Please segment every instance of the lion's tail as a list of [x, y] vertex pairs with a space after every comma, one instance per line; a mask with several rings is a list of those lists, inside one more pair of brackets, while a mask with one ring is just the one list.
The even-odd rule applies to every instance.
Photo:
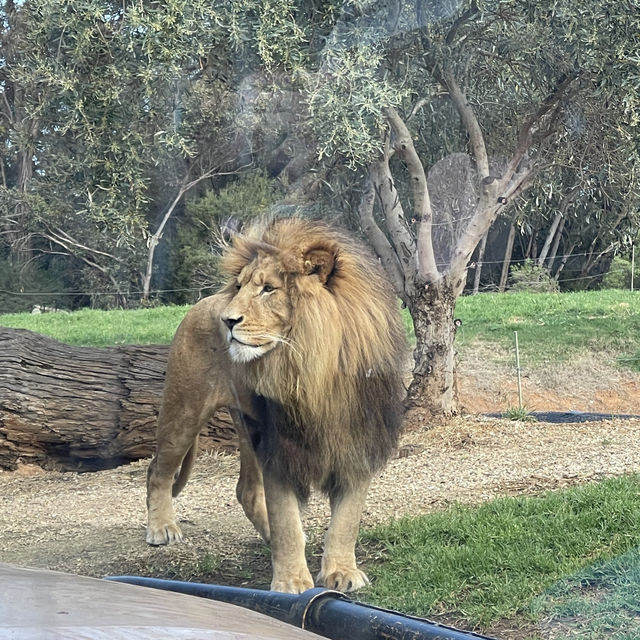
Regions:
[[198, 443], [199, 439], [197, 435], [195, 440], [183, 459], [180, 469], [175, 478], [172, 488], [172, 496], [174, 497], [178, 496], [186, 484], [193, 468], [198, 449]]

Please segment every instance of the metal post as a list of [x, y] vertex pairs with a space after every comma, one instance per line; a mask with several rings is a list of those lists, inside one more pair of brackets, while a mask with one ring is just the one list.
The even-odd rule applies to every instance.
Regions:
[[519, 402], [519, 409], [522, 410], [523, 408], [523, 402], [521, 382], [520, 359], [519, 354], [519, 350], [518, 335], [517, 331], [514, 331], [515, 349], [516, 361], [517, 383]]
[[634, 290], [634, 282], [635, 260], [635, 246], [632, 246], [631, 268], [631, 274], [630, 289], [632, 293]]

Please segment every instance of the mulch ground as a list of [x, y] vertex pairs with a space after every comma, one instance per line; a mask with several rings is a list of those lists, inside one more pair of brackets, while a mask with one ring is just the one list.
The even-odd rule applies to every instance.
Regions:
[[[82, 474], [45, 471], [25, 465], [13, 472], [0, 472], [0, 561], [95, 576], [137, 574], [267, 588], [271, 574], [268, 551], [244, 516], [234, 494], [239, 464], [236, 456], [211, 454], [199, 457], [192, 478], [175, 503], [186, 542], [167, 548], [151, 548], [144, 543], [146, 460], [112, 470]], [[418, 412], [408, 416], [400, 453], [373, 482], [362, 523], [365, 527], [401, 516], [427, 513], [457, 502], [475, 504], [500, 496], [532, 494], [640, 471], [640, 419], [572, 423], [516, 422], [470, 414], [433, 424]], [[592, 379], [563, 397], [564, 405], [552, 401], [562, 390], [546, 388], [532, 376], [526, 379], [528, 397], [547, 398], [549, 402], [528, 408], [537, 409], [640, 413], [640, 375], [610, 373], [595, 384]], [[461, 378], [461, 396], [468, 411], [503, 411], [512, 400], [511, 380]], [[326, 501], [314, 494], [304, 514], [311, 569], [315, 571], [319, 565], [318, 546], [330, 515]], [[501, 637], [526, 638], [530, 630], [510, 630]], [[575, 387], [581, 380], [568, 372], [564, 378]]]

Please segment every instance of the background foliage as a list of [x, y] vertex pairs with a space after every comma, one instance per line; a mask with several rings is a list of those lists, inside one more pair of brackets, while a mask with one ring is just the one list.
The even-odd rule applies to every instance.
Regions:
[[[386, 108], [394, 107], [407, 124], [426, 171], [453, 154], [471, 154], [466, 129], [441, 82], [444, 73], [454, 75], [484, 132], [492, 166], [499, 169], [516, 146], [524, 123], [536, 121], [525, 160], [534, 170], [529, 188], [503, 210], [490, 230], [483, 260], [472, 257], [471, 275], [481, 262], [480, 288], [497, 288], [503, 263], [531, 260], [564, 288], [598, 288], [617, 254], [625, 258], [638, 233], [638, 41], [640, 8], [636, 0], [575, 3], [525, 0], [369, 1], [297, 3], [292, 0], [240, 0], [224, 4], [175, 0], [163, 3], [112, 2], [101, 0], [11, 0], [0, 3], [0, 179], [0, 304], [4, 310], [27, 309], [36, 302], [54, 302], [68, 308], [138, 305], [153, 236], [158, 233], [158, 251], [151, 261], [151, 288], [163, 301], [184, 302], [196, 299], [216, 284], [215, 238], [230, 217], [236, 226], [259, 214], [323, 215], [355, 228], [367, 165], [382, 150]], [[431, 185], [452, 206], [469, 195], [451, 176], [432, 174]], [[397, 158], [391, 166], [399, 195], [411, 200], [408, 178]], [[507, 232], [513, 224], [516, 238], [511, 255], [505, 252]], [[541, 116], [549, 99], [562, 88], [562, 96]], [[449, 247], [456, 238], [444, 235], [438, 242]]]

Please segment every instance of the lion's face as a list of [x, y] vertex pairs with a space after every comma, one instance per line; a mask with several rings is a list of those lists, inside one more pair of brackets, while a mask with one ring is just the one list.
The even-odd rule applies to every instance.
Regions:
[[285, 280], [281, 274], [277, 257], [272, 255], [259, 255], [238, 274], [235, 283], [235, 293], [222, 312], [221, 317], [229, 346], [229, 353], [232, 360], [239, 363], [246, 363], [261, 357], [286, 340], [290, 330], [291, 306]]

